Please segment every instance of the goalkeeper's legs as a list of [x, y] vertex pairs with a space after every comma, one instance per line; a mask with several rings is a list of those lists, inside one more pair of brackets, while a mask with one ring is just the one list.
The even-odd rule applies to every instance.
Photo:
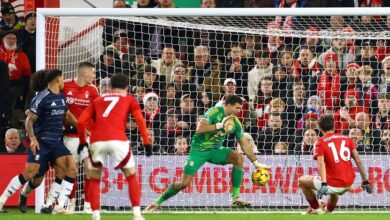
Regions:
[[314, 182], [315, 176], [312, 176], [306, 175], [299, 178], [299, 186], [304, 194], [306, 199], [308, 202], [310, 206], [310, 210], [309, 208], [307, 212], [304, 213], [309, 214], [323, 214], [323, 210], [322, 210], [318, 201], [316, 198]]
[[182, 190], [184, 189], [191, 184], [193, 176], [188, 174], [183, 174], [180, 181], [175, 183], [170, 184], [169, 186], [163, 193], [155, 202], [156, 203], [151, 204], [146, 208], [145, 209], [146, 212], [152, 212], [156, 210], [161, 204], [170, 198], [174, 196]]
[[229, 164], [233, 164], [232, 175], [232, 187], [233, 185], [232, 195], [233, 199], [232, 206], [241, 208], [245, 207], [249, 207], [252, 205], [251, 204], [247, 202], [240, 199], [239, 200], [240, 194], [240, 187], [242, 182], [243, 174], [243, 160], [244, 162], [242, 155], [236, 152], [230, 152], [227, 157], [226, 162]]

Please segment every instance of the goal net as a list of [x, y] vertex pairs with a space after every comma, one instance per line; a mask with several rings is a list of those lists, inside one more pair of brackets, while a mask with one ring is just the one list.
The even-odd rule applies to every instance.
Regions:
[[[137, 166], [139, 181], [142, 191], [142, 206], [146, 206], [155, 200], [170, 184], [181, 177], [190, 146], [191, 138], [195, 131], [197, 121], [211, 107], [222, 103], [227, 94], [237, 94], [244, 99], [243, 110], [237, 114], [245, 130], [253, 137], [258, 159], [262, 162], [271, 165], [271, 180], [267, 186], [259, 187], [252, 185], [250, 175], [254, 169], [249, 161], [245, 159], [241, 198], [252, 203], [253, 208], [241, 209], [231, 208], [231, 165], [221, 166], [206, 163], [195, 175], [190, 186], [162, 205], [162, 212], [294, 212], [305, 209], [308, 205], [298, 185], [298, 178], [303, 175], [317, 175], [317, 163], [312, 159], [313, 145], [321, 135], [318, 128], [318, 117], [324, 114], [334, 114], [336, 131], [349, 136], [355, 140], [375, 193], [367, 194], [361, 188], [361, 178], [356, 168], [356, 178], [351, 190], [340, 198], [337, 211], [388, 212], [390, 207], [390, 141], [389, 118], [390, 104], [390, 18], [383, 9], [299, 9], [287, 11], [276, 9], [229, 9], [197, 10], [189, 9], [161, 10], [124, 10], [120, 9], [88, 10], [44, 10], [38, 11], [40, 21], [45, 21], [44, 25], [38, 23], [38, 33], [41, 37], [37, 66], [62, 69], [68, 78], [73, 78], [78, 62], [89, 61], [95, 63], [97, 74], [96, 85], [100, 88], [104, 78], [117, 74], [124, 74], [130, 78], [130, 92], [138, 99], [145, 114], [154, 155], [148, 158], [144, 155], [137, 127], [130, 117], [127, 131]], [[102, 209], [109, 211], [131, 211], [130, 202], [127, 195], [128, 185], [122, 173], [116, 171], [109, 159], [102, 178]], [[234, 137], [229, 137], [223, 145], [240, 152]], [[81, 186], [78, 195], [78, 209], [82, 211], [83, 197]], [[44, 187], [49, 187], [51, 176]]]

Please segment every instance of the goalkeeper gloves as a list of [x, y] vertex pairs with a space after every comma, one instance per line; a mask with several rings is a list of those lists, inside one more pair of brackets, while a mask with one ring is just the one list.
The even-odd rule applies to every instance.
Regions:
[[367, 193], [371, 194], [373, 191], [371, 186], [368, 180], [364, 180], [362, 184], [363, 190], [367, 191]]
[[152, 155], [152, 145], [150, 144], [146, 144], [145, 146], [144, 144], [145, 152], [146, 156], [149, 157]]
[[328, 186], [326, 182], [322, 182], [321, 187], [317, 192], [317, 200], [321, 200], [323, 195], [327, 195], [328, 190]]
[[79, 155], [83, 152], [84, 148], [87, 148], [88, 150], [88, 144], [86, 143], [84, 144], [79, 144], [77, 151], [77, 152]]
[[219, 130], [223, 128], [225, 123], [231, 118], [235, 116], [234, 114], [227, 116], [223, 118], [222, 122], [218, 123], [215, 124], [216, 128], [216, 130]]
[[258, 160], [256, 160], [252, 162], [252, 163], [256, 169], [260, 169], [264, 168], [262, 169], [268, 169], [272, 167], [265, 164], [260, 163]]

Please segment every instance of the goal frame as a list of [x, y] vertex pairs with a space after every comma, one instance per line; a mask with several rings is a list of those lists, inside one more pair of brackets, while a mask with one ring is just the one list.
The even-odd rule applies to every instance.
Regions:
[[[47, 67], [46, 57], [47, 53], [46, 49], [46, 24], [45, 19], [50, 16], [61, 16], [66, 17], [77, 16], [81, 17], [96, 16], [143, 16], [166, 17], [180, 16], [183, 17], [210, 16], [228, 16], [232, 17], [247, 16], [299, 16], [303, 17], [312, 16], [357, 16], [372, 15], [383, 16], [390, 15], [390, 8], [386, 7], [372, 8], [374, 7], [362, 8], [358, 8], [353, 8], [172, 8], [168, 9], [152, 8], [145, 9], [125, 8], [37, 8], [36, 47], [36, 65], [37, 69], [43, 69]], [[43, 183], [36, 189], [35, 208], [35, 212], [40, 214], [40, 208], [44, 203], [44, 193], [45, 187]], [[291, 213], [291, 211], [279, 211], [276, 213]], [[353, 211], [353, 213], [365, 213], [365, 211]], [[267, 211], [261, 213], [275, 213], [275, 211]], [[386, 211], [381, 212], [375, 211], [375, 213], [390, 213]], [[241, 212], [244, 213], [254, 213], [252, 212]], [[347, 214], [352, 211], [346, 211]], [[221, 214], [226, 213], [222, 211]]]

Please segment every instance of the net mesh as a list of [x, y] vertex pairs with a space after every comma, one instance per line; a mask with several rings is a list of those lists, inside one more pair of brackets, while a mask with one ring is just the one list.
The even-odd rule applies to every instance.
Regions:
[[[317, 174], [316, 164], [312, 158], [313, 144], [321, 135], [318, 129], [318, 117], [323, 114], [334, 114], [336, 122], [336, 131], [352, 137], [358, 147], [374, 190], [374, 194], [366, 195], [360, 187], [361, 180], [358, 174], [352, 189], [340, 198], [339, 205], [341, 211], [389, 211], [390, 203], [389, 163], [390, 81], [389, 45], [390, 18], [374, 16], [287, 17], [120, 17], [46, 17], [47, 54], [46, 59], [47, 66], [62, 69], [68, 78], [74, 77], [77, 64], [82, 61], [89, 61], [96, 64], [97, 77], [96, 84], [100, 87], [101, 79], [116, 74], [123, 74], [130, 77], [130, 92], [138, 99], [145, 114], [154, 155], [149, 158], [144, 157], [139, 134], [133, 119], [129, 118], [127, 131], [138, 168], [139, 181], [142, 189], [142, 207], [152, 203], [172, 182], [180, 178], [197, 122], [207, 109], [215, 105], [221, 105], [226, 95], [235, 93], [245, 99], [239, 118], [245, 129], [254, 139], [259, 160], [272, 166], [272, 177], [268, 186], [258, 187], [251, 185], [250, 174], [253, 168], [248, 160], [245, 161], [245, 174], [241, 190], [242, 198], [251, 202], [255, 208], [240, 210], [230, 208], [231, 198], [231, 167], [207, 164], [197, 172], [190, 187], [163, 205], [163, 211], [173, 212], [180, 211], [212, 212], [255, 211], [285, 212], [307, 208], [307, 203], [298, 186], [298, 177], [307, 174]], [[130, 204], [127, 194], [127, 184], [123, 175], [115, 171], [112, 164], [108, 162], [102, 180], [102, 207], [109, 211], [129, 211]], [[235, 139], [229, 136], [224, 145], [239, 151]], [[82, 196], [78, 195], [78, 208], [82, 209]], [[157, 102], [153, 102], [150, 92], [157, 94]]]

